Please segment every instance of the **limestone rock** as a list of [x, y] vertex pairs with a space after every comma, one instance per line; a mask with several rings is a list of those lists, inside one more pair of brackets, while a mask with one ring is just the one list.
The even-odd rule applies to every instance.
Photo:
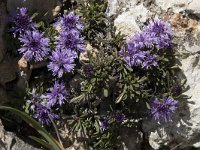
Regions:
[[5, 85], [7, 83], [12, 81], [16, 79], [17, 75], [16, 65], [15, 67], [16, 62], [14, 61], [7, 61], [0, 64], [0, 83], [1, 85]]
[[6, 24], [6, 17], [7, 17], [5, 4], [1, 1], [0, 2], [0, 62], [2, 61], [6, 52], [4, 45], [3, 36]]
[[[118, 30], [120, 31], [124, 34], [128, 36], [129, 36], [133, 33], [140, 31], [140, 29], [137, 23], [137, 20], [139, 20], [139, 22], [145, 22], [147, 18], [147, 13], [149, 11], [145, 8], [143, 4], [139, 4], [141, 5], [136, 5], [132, 8], [131, 8], [127, 11], [126, 11], [121, 14], [115, 19], [114, 23]], [[142, 12], [144, 13], [141, 13]]]
[[174, 8], [174, 11], [180, 11], [186, 8], [191, 1], [192, 0], [180, 0], [182, 1], [178, 0], [172, 0], [168, 1], [160, 0], [156, 0], [156, 4], [157, 6], [163, 8], [161, 9], [166, 10], [170, 8]]
[[192, 11], [192, 13], [193, 13], [199, 17], [200, 17], [200, 9], [199, 0], [191, 0], [191, 1], [188, 6], [187, 9]]
[[13, 133], [5, 131], [4, 127], [3, 126], [1, 120], [0, 123], [0, 149], [3, 150], [42, 150], [37, 148], [36, 148], [26, 143], [19, 138]]
[[123, 129], [118, 129], [120, 130], [120, 134], [122, 138], [123, 150], [140, 150], [141, 148], [141, 144], [143, 140], [143, 136], [142, 132], [137, 132], [137, 129], [133, 128], [121, 128]]
[[4, 104], [4, 103], [8, 102], [8, 99], [6, 91], [4, 88], [5, 87], [0, 86], [0, 105]]
[[137, 2], [139, 0], [108, 0], [108, 4], [107, 13], [108, 16], [115, 15], [119, 15], [120, 13], [125, 11], [129, 9], [129, 8], [133, 8]]

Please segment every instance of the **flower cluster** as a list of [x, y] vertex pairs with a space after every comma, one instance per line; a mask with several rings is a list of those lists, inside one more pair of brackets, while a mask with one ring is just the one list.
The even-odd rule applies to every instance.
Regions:
[[56, 50], [52, 52], [52, 56], [50, 58], [50, 62], [48, 66], [49, 70], [51, 70], [52, 71], [54, 76], [59, 76], [57, 77], [61, 78], [65, 72], [66, 73], [72, 72], [75, 66], [74, 62], [76, 57], [78, 56], [77, 52], [83, 52], [85, 48], [84, 47], [84, 40], [82, 36], [81, 35], [81, 30], [83, 29], [83, 25], [80, 21], [80, 17], [75, 15], [71, 12], [66, 15], [62, 17], [61, 16], [55, 24], [55, 28], [60, 28], [59, 33], [59, 34], [56, 38], [55, 45], [56, 43]]
[[70, 49], [74, 51], [76, 51], [83, 52], [84, 50], [83, 38], [81, 37], [80, 36], [80, 32], [76, 30], [73, 30], [69, 31], [61, 31], [59, 36], [55, 38], [57, 39], [56, 40], [57, 48], [60, 49], [68, 49], [66, 50]]
[[64, 104], [67, 99], [68, 95], [69, 95], [68, 92], [65, 87], [64, 83], [62, 81], [59, 85], [58, 81], [55, 81], [54, 86], [50, 88], [48, 93], [46, 94], [47, 102], [47, 106], [51, 107], [56, 105], [57, 104], [61, 106]]
[[104, 116], [101, 122], [100, 123], [100, 128], [103, 132], [104, 131], [111, 128], [112, 127], [112, 123], [114, 122], [111, 121], [112, 119], [116, 121], [115, 122], [119, 124], [123, 123], [124, 119], [125, 121], [125, 116], [121, 111], [117, 111], [114, 115], [108, 116]]
[[25, 33], [21, 35], [19, 39], [22, 44], [22, 46], [19, 50], [18, 48], [19, 53], [22, 53], [24, 58], [28, 61], [34, 60], [36, 62], [41, 61], [49, 54], [50, 50], [48, 47], [49, 45], [49, 39], [45, 37], [44, 36], [41, 32], [37, 30], [31, 31], [27, 30], [29, 31], [25, 31]]
[[183, 90], [180, 84], [176, 84], [174, 85], [172, 90], [173, 94], [178, 95], [180, 95], [181, 94]]
[[33, 22], [31, 18], [31, 16], [30, 18], [27, 14], [27, 8], [23, 7], [21, 8], [20, 8], [18, 13], [16, 15], [12, 20], [15, 25], [12, 29], [12, 30], [14, 34], [15, 37], [17, 33], [21, 33], [20, 34], [28, 30], [32, 30], [32, 29], [36, 28], [36, 24], [34, 23]]
[[152, 37], [152, 42], [157, 49], [157, 50], [164, 49], [169, 49], [171, 48], [173, 44], [172, 41], [172, 37], [173, 33], [171, 28], [169, 24], [161, 20], [156, 20], [152, 21], [149, 25], [144, 28], [144, 32], [145, 32], [150, 35], [151, 39]]
[[62, 82], [55, 81], [53, 87], [49, 88], [47, 92], [43, 94], [41, 94], [37, 93], [35, 88], [33, 88], [32, 92], [29, 93], [30, 100], [28, 100], [28, 102], [30, 105], [30, 109], [33, 114], [34, 117], [37, 118], [42, 125], [50, 125], [51, 122], [50, 117], [54, 120], [54, 119], [58, 119], [58, 115], [57, 115], [54, 113], [52, 108], [58, 105], [61, 106], [67, 101], [67, 96], [68, 98], [69, 94], [65, 87], [64, 83]]
[[[73, 71], [75, 66], [75, 59], [78, 58], [78, 53], [84, 51], [84, 40], [80, 33], [83, 29], [83, 25], [80, 21], [80, 17], [75, 15], [71, 12], [64, 16], [59, 18], [57, 22], [52, 26], [56, 28], [59, 27], [62, 29], [58, 31], [58, 36], [54, 36], [55, 41], [49, 41], [52, 38], [47, 38], [43, 32], [37, 27], [36, 23], [33, 23], [32, 18], [27, 15], [27, 8], [20, 8], [19, 11], [14, 19], [15, 27], [13, 29], [14, 35], [19, 34], [19, 40], [21, 44], [21, 48], [18, 50], [21, 55], [22, 53], [25, 60], [30, 61], [38, 62], [45, 59], [50, 61], [47, 66], [49, 71], [57, 78], [61, 79], [64, 73], [69, 73]], [[38, 94], [34, 88], [29, 94], [30, 100], [26, 101], [30, 104], [30, 110], [34, 117], [38, 119], [41, 124], [46, 125], [50, 125], [50, 117], [55, 120], [57, 117], [57, 115], [53, 113], [55, 108], [58, 106], [62, 106], [67, 100], [69, 94], [65, 87], [65, 83], [57, 79], [52, 79], [55, 80], [53, 87], [49, 88], [46, 93]], [[55, 49], [50, 50], [50, 43], [54, 43]]]
[[100, 127], [102, 131], [106, 130], [110, 128], [110, 122], [109, 124], [110, 118], [109, 116], [105, 116], [101, 122], [100, 123]]
[[146, 27], [144, 29], [142, 32], [131, 37], [127, 43], [125, 50], [121, 50], [119, 54], [123, 56], [125, 61], [130, 67], [135, 66], [141, 67], [143, 69], [148, 69], [154, 66], [154, 67], [158, 66], [157, 59], [158, 55], [157, 52], [158, 52], [162, 49], [166, 49], [171, 48], [172, 44], [172, 32], [170, 27], [167, 23], [160, 20], [155, 20], [152, 22]]
[[118, 111], [117, 111], [115, 115], [115, 119], [117, 123], [121, 123], [125, 120], [125, 116], [122, 112]]
[[60, 79], [63, 75], [63, 73], [67, 73], [72, 72], [75, 66], [74, 62], [76, 57], [77, 57], [77, 54], [73, 51], [69, 49], [58, 49], [54, 51], [53, 51], [51, 56], [50, 57], [50, 63], [48, 65], [48, 69], [52, 71], [52, 73], [54, 76], [58, 76]]
[[75, 30], [79, 31], [83, 30], [83, 23], [80, 22], [80, 17], [75, 15], [74, 14], [73, 12], [69, 12], [68, 14], [63, 16], [62, 18], [61, 16], [55, 24], [56, 27], [61, 27], [63, 31], [64, 30], [66, 31]]
[[37, 93], [35, 88], [33, 88], [32, 92], [29, 92], [29, 94], [30, 100], [26, 101], [28, 102], [30, 106], [30, 110], [33, 115], [34, 118], [37, 118], [40, 123], [40, 124], [45, 125], [50, 125], [51, 123], [51, 121], [50, 116], [53, 120], [58, 119], [58, 116], [54, 113], [52, 111], [49, 106], [48, 108], [45, 100], [44, 102], [43, 100], [45, 96], [38, 93]]
[[177, 108], [178, 101], [175, 100], [170, 97], [163, 97], [162, 101], [159, 101], [157, 97], [156, 96], [151, 106], [151, 113], [153, 116], [155, 120], [164, 120], [166, 122], [173, 120], [171, 119], [172, 115], [175, 111]]
[[21, 7], [23, 8], [20, 8], [18, 13], [17, 13], [16, 17], [14, 17], [13, 21], [15, 25], [15, 26], [13, 29], [14, 36], [16, 36], [16, 33], [19, 33], [19, 39], [21, 43], [21, 48], [19, 49], [18, 50], [20, 54], [23, 54], [24, 59], [28, 61], [34, 61], [36, 62], [41, 61], [48, 55], [50, 50], [49, 47], [49, 38], [44, 37], [44, 33], [43, 33], [38, 30], [36, 25], [32, 20], [27, 14], [27, 8]]
[[38, 118], [38, 121], [43, 125], [50, 125], [51, 123], [51, 119], [53, 120], [58, 119], [58, 115], [55, 114], [55, 112], [54, 114], [50, 108], [46, 107], [47, 106], [41, 103], [38, 102], [35, 104], [36, 108], [36, 113], [35, 118]]

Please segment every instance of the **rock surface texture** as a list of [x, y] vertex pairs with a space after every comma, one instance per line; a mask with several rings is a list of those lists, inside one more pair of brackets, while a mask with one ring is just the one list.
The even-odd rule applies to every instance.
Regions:
[[163, 149], [166, 147], [173, 149], [189, 149], [189, 147], [193, 147], [200, 148], [200, 83], [200, 15], [200, 9], [199, 0], [172, 0], [168, 1], [164, 0], [109, 0], [108, 8], [107, 13], [109, 16], [114, 15], [116, 16], [115, 25], [118, 29], [120, 31], [129, 37], [133, 32], [138, 32], [143, 27], [144, 23], [148, 22], [151, 18], [159, 18], [169, 22], [173, 29], [175, 37], [174, 40], [177, 44], [176, 50], [179, 54], [178, 58], [180, 62], [180, 66], [182, 70], [181, 77], [187, 78], [187, 82], [188, 90], [184, 94], [191, 98], [181, 101], [179, 108], [173, 122], [166, 124], [159, 124], [150, 120], [143, 122], [143, 133], [147, 135], [150, 146], [154, 149]]
[[4, 4], [1, 0], [0, 2], [0, 62], [2, 61], [6, 52], [4, 45], [3, 36], [5, 30], [6, 22], [6, 15], [7, 17], [6, 11], [5, 2]]
[[0, 149], [3, 150], [42, 150], [37, 148], [36, 148], [26, 143], [20, 139], [14, 134], [10, 132], [5, 131], [4, 126], [3, 127], [1, 120], [0, 122]]

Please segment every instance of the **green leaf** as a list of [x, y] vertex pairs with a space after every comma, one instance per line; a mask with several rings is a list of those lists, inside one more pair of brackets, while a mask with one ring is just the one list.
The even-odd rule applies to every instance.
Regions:
[[137, 81], [140, 83], [143, 82], [148, 78], [144, 76], [145, 77], [143, 77]]
[[33, 19], [40, 14], [38, 13], [34, 13], [31, 17], [31, 19]]
[[125, 93], [123, 91], [118, 97], [116, 100], [116, 103], [119, 103], [122, 99]]
[[149, 109], [151, 109], [150, 105], [146, 102], [146, 107]]
[[105, 89], [104, 87], [103, 91], [104, 97], [108, 97], [108, 89]]
[[52, 149], [51, 145], [42, 139], [32, 136], [30, 136], [30, 138], [38, 143], [44, 147], [48, 148], [50, 150]]
[[85, 96], [85, 93], [84, 93], [80, 95], [79, 96], [72, 99], [71, 99], [70, 103], [77, 103], [81, 101]]
[[116, 103], [119, 103], [122, 99], [126, 91], [127, 87], [127, 85], [125, 85], [122, 93], [120, 94], [116, 100]]

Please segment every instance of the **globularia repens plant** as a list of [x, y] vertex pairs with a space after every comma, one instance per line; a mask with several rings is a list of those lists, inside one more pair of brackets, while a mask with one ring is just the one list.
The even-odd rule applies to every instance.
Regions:
[[[88, 138], [87, 145], [96, 149], [118, 149], [121, 145], [121, 138], [120, 133], [122, 128], [136, 128], [141, 121], [148, 118], [153, 119], [161, 123], [165, 123], [171, 121], [179, 103], [179, 97], [182, 92], [182, 84], [176, 75], [178, 68], [176, 67], [175, 54], [172, 29], [168, 23], [158, 19], [153, 20], [138, 33], [134, 33], [126, 42], [120, 33], [116, 34], [112, 18], [106, 18], [105, 12], [107, 5], [103, 0], [91, 0], [83, 3], [75, 10], [71, 10], [64, 14], [61, 14], [52, 24], [36, 23], [33, 18], [28, 16], [26, 8], [20, 8], [13, 20], [12, 30], [16, 39], [22, 44], [18, 50], [22, 57], [30, 63], [36, 63], [42, 61], [48, 62], [40, 73], [43, 77], [42, 84], [31, 82], [28, 89], [26, 102], [25, 106], [31, 116], [40, 122], [43, 127], [47, 126], [51, 126], [51, 118], [61, 126], [66, 123], [71, 126], [72, 131], [82, 131]], [[80, 59], [83, 54], [88, 58], [83, 60]], [[88, 45], [93, 48], [87, 49]]]

